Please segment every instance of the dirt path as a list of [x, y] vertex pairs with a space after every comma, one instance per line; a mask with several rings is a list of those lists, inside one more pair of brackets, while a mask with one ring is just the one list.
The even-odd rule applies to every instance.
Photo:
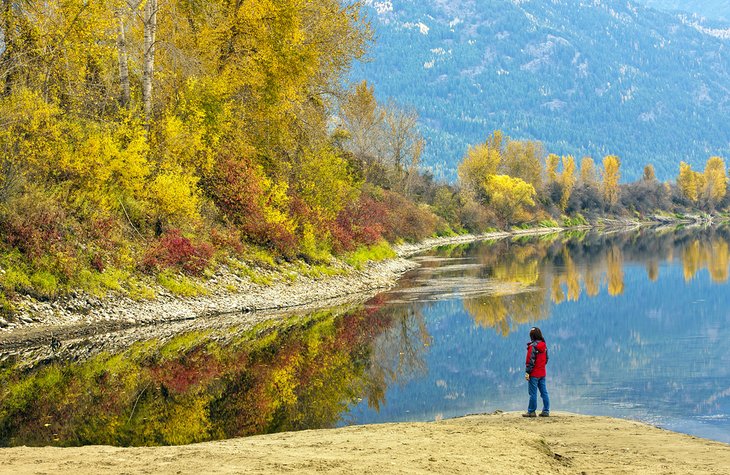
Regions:
[[635, 422], [608, 418], [556, 413], [550, 418], [523, 419], [518, 413], [472, 416], [430, 423], [386, 424], [277, 434], [176, 447], [140, 448], [87, 447], [79, 448], [22, 448], [0, 449], [0, 474], [71, 473], [80, 474], [131, 473], [163, 473], [186, 474], [211, 473], [335, 473], [380, 474], [384, 473], [575, 474], [699, 474], [726, 475], [730, 472], [730, 445], [666, 431]]

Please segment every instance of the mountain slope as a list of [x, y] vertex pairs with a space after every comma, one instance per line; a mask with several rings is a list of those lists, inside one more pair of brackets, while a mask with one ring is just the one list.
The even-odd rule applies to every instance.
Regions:
[[721, 19], [730, 19], [730, 3], [726, 0], [638, 0], [647, 5], [659, 9], [681, 11], [700, 14], [710, 18]]
[[621, 156], [625, 178], [637, 178], [646, 162], [655, 164], [659, 178], [675, 177], [680, 159], [699, 166], [712, 154], [730, 154], [730, 42], [716, 22], [711, 28], [695, 18], [680, 17], [624, 1], [605, 0], [579, 1], [496, 0], [488, 2], [470, 0], [386, 1], [368, 0], [378, 40], [371, 54], [373, 61], [357, 65], [352, 77], [372, 80], [380, 97], [392, 97], [419, 110], [429, 146], [423, 162], [438, 176], [453, 179], [455, 167], [468, 145], [482, 141], [492, 129], [501, 129], [514, 138], [541, 139], [551, 152], [599, 157], [609, 153]]

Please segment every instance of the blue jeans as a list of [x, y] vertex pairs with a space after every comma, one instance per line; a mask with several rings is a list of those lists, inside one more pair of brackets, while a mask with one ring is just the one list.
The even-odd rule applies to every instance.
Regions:
[[530, 377], [528, 384], [529, 401], [528, 408], [529, 413], [535, 412], [537, 408], [537, 391], [539, 390], [543, 404], [543, 412], [550, 412], [550, 405], [549, 396], [546, 387], [546, 377], [537, 378], [535, 377]]

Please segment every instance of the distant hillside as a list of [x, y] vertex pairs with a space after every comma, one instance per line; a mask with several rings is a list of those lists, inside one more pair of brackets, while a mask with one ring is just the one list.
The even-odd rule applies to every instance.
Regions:
[[688, 12], [701, 14], [710, 18], [721, 19], [730, 19], [730, 1], [726, 0], [639, 0], [648, 6], [654, 7], [659, 9], [683, 11]]
[[552, 152], [599, 157], [611, 152], [622, 156], [624, 178], [638, 178], [645, 163], [653, 162], [661, 179], [676, 176], [680, 159], [701, 167], [710, 154], [730, 155], [730, 42], [729, 25], [700, 23], [699, 18], [666, 13], [622, 0], [577, 1], [497, 0], [486, 2], [471, 0], [399, 0], [389, 1], [367, 0], [378, 40], [370, 55], [373, 61], [357, 65], [352, 78], [367, 78], [375, 84], [377, 94], [417, 108], [429, 143], [423, 162], [439, 176], [453, 179], [455, 167], [468, 145], [482, 141], [492, 129], [501, 129], [514, 138], [541, 139]]

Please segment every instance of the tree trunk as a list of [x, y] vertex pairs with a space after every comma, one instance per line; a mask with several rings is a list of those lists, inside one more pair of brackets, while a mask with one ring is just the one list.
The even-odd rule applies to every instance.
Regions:
[[12, 35], [14, 28], [12, 16], [12, 4], [11, 0], [2, 0], [2, 25], [1, 25], [4, 50], [0, 59], [0, 78], [3, 82], [2, 91], [1, 95], [8, 96], [12, 91], [12, 87], [13, 79], [12, 74], [14, 65], [12, 64], [13, 46], [13, 40]]
[[149, 126], [152, 115], [152, 105], [153, 83], [154, 70], [155, 48], [155, 41], [157, 25], [157, 18], [158, 4], [157, 0], [147, 0], [145, 4], [144, 17], [144, 59], [143, 82], [143, 90], [142, 90], [145, 120]]
[[119, 70], [121, 91], [120, 102], [123, 108], [128, 108], [131, 99], [129, 73], [129, 63], [126, 36], [126, 27], [124, 18], [124, 14], [120, 12], [118, 15], [119, 26], [117, 45], [118, 49]]

